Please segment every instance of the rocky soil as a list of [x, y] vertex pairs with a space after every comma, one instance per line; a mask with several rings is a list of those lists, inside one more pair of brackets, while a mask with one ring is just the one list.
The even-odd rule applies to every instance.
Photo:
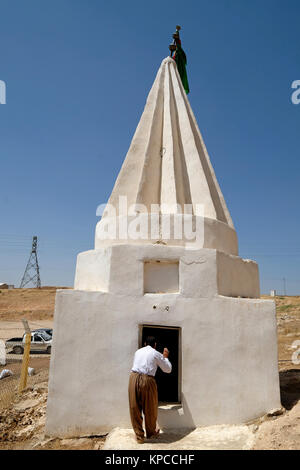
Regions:
[[105, 440], [105, 436], [90, 437], [77, 439], [54, 439], [46, 438], [44, 434], [46, 415], [47, 396], [48, 386], [47, 382], [41, 382], [27, 389], [21, 396], [17, 397], [13, 403], [1, 413], [0, 420], [0, 450], [12, 449], [17, 450], [21, 449], [26, 450], [65, 450], [69, 449], [86, 450], [100, 450], [103, 446]]

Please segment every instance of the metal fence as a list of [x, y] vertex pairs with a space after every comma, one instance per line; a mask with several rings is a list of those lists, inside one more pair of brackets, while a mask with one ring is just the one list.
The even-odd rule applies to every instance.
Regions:
[[[8, 339], [16, 337], [22, 338], [25, 332], [23, 322], [9, 322], [5, 321], [0, 323], [0, 411], [9, 407], [23, 390], [29, 387], [33, 387], [37, 383], [44, 381], [48, 381], [48, 377], [50, 356], [47, 352], [35, 351], [30, 350], [30, 343], [26, 355], [26, 347], [22, 348], [22, 354], [15, 354], [12, 349], [5, 344]], [[36, 322], [30, 322], [31, 329], [38, 329], [44, 326]]]

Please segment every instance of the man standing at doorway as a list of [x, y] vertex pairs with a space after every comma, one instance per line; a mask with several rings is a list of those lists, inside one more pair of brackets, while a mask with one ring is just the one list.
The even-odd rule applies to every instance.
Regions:
[[132, 424], [136, 437], [138, 443], [144, 443], [144, 435], [142, 413], [144, 412], [146, 433], [147, 438], [156, 437], [159, 433], [159, 429], [156, 429], [157, 416], [158, 410], [158, 397], [157, 386], [155, 376], [158, 366], [164, 372], [169, 374], [172, 370], [172, 366], [168, 358], [169, 352], [167, 348], [164, 348], [163, 355], [156, 350], [156, 340], [152, 335], [146, 338], [145, 347], [136, 351], [132, 368], [129, 380], [129, 399], [130, 415]]

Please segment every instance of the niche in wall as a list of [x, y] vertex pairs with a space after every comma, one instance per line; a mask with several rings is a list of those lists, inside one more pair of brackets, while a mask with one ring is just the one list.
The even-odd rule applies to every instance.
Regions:
[[158, 294], [163, 293], [174, 293], [179, 292], [179, 260], [144, 260], [144, 293], [154, 293]]

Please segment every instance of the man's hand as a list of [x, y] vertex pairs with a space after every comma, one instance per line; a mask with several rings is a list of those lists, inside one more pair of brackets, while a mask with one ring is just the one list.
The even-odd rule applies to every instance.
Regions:
[[169, 350], [166, 348], [164, 348], [163, 352], [163, 356], [166, 358], [168, 358], [169, 354]]

